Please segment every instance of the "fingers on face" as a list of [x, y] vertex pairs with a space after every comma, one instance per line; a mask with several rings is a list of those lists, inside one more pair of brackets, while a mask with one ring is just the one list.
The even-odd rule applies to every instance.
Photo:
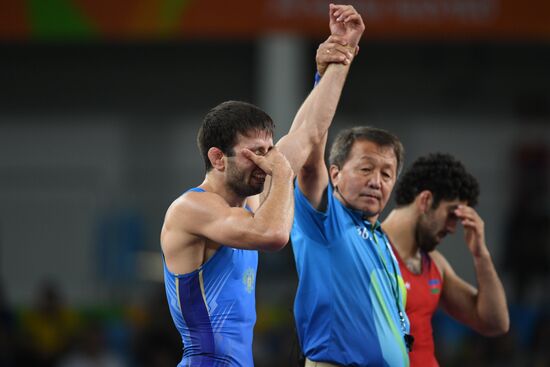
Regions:
[[481, 220], [481, 219], [477, 213], [474, 209], [468, 206], [464, 205], [459, 205], [455, 211], [455, 213], [458, 217], [462, 219]]
[[246, 148], [243, 148], [241, 151], [242, 154], [248, 159], [257, 164], [263, 159], [263, 157], [256, 154], [250, 150]]
[[460, 220], [462, 225], [466, 228], [483, 230], [484, 224], [483, 220], [481, 218], [473, 208], [466, 206], [461, 206], [455, 210], [456, 215]]
[[241, 151], [242, 154], [247, 158], [253, 162], [258, 166], [260, 166], [265, 159], [266, 158], [262, 156], [255, 153], [249, 149], [243, 148]]
[[472, 228], [476, 227], [477, 223], [473, 220], [469, 219], [463, 219], [462, 222], [461, 222], [464, 227], [468, 228]]

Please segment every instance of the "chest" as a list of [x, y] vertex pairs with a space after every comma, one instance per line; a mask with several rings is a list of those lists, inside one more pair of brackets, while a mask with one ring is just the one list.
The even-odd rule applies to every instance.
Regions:
[[419, 274], [415, 274], [407, 269], [403, 269], [402, 274], [407, 292], [407, 296], [406, 311], [412, 313], [416, 312], [431, 313], [436, 310], [441, 295], [442, 285], [442, 280], [439, 274], [432, 264], [432, 266], [423, 269]]

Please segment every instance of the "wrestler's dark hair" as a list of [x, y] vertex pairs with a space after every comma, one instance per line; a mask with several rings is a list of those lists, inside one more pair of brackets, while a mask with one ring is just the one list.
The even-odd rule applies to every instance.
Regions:
[[334, 165], [341, 169], [347, 160], [351, 150], [355, 141], [360, 140], [370, 141], [382, 147], [391, 147], [395, 155], [397, 162], [397, 176], [401, 171], [403, 166], [404, 154], [404, 149], [402, 144], [396, 136], [385, 130], [367, 126], [360, 126], [342, 130], [336, 137], [331, 148], [329, 158], [329, 164]]
[[197, 136], [197, 144], [203, 158], [205, 166], [207, 172], [211, 170], [212, 166], [208, 156], [208, 152], [210, 148], [215, 147], [219, 148], [225, 155], [230, 156], [234, 155], [233, 147], [236, 144], [237, 134], [246, 135], [254, 131], [265, 132], [269, 136], [273, 136], [274, 128], [274, 123], [270, 116], [258, 107], [249, 103], [238, 101], [226, 101], [211, 109], [204, 118]]
[[434, 199], [432, 207], [436, 208], [439, 204], [441, 200], [457, 200], [466, 201], [471, 207], [477, 204], [479, 193], [479, 186], [477, 181], [474, 176], [467, 172], [463, 164], [452, 156], [448, 154], [434, 153], [419, 158], [413, 162], [411, 166], [406, 170], [396, 185], [395, 194], [395, 200], [398, 207], [408, 205], [414, 201], [416, 196], [421, 192], [428, 189], [432, 194]]

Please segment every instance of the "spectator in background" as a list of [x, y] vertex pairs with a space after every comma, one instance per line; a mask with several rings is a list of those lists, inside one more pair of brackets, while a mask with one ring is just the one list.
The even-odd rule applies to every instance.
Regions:
[[65, 305], [57, 285], [49, 281], [43, 283], [38, 290], [34, 307], [24, 312], [21, 317], [22, 329], [23, 350], [27, 352], [23, 355], [26, 360], [24, 364], [44, 367], [55, 366], [59, 359], [68, 349], [76, 333], [78, 322], [76, 314]]
[[549, 301], [547, 286], [550, 274], [550, 148], [544, 143], [534, 144], [522, 144], [515, 150], [511, 169], [513, 174], [511, 198], [512, 202], [507, 215], [506, 232], [504, 237], [505, 241], [504, 266], [511, 272], [514, 289], [514, 296], [516, 301], [523, 304]]
[[9, 306], [2, 287], [0, 285], [0, 366], [9, 367], [15, 366], [16, 356], [16, 351], [17, 347], [16, 342], [15, 318], [13, 312]]
[[61, 361], [57, 367], [123, 367], [124, 365], [119, 357], [108, 349], [105, 339], [105, 332], [103, 326], [97, 321], [91, 319], [79, 333], [74, 347]]
[[537, 320], [533, 335], [532, 348], [528, 352], [528, 356], [531, 362], [531, 366], [537, 367], [550, 366], [550, 349], [548, 346], [548, 342], [550, 339], [550, 311], [547, 309], [542, 311]]
[[163, 295], [165, 291], [163, 286], [158, 288], [155, 286], [152, 290], [151, 294], [147, 297], [147, 302], [143, 310], [143, 319], [135, 325], [132, 331], [133, 340], [132, 347], [132, 366], [147, 367], [176, 366], [181, 359], [181, 337], [177, 331], [173, 326], [166, 299]]

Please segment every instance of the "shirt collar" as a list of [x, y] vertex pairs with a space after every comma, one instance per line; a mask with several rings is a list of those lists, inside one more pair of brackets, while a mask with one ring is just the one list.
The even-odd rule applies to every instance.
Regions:
[[377, 221], [373, 224], [371, 224], [371, 222], [366, 219], [363, 219], [362, 218], [363, 222], [368, 229], [372, 231], [376, 231], [382, 233], [381, 224], [379, 220], [375, 220]]

